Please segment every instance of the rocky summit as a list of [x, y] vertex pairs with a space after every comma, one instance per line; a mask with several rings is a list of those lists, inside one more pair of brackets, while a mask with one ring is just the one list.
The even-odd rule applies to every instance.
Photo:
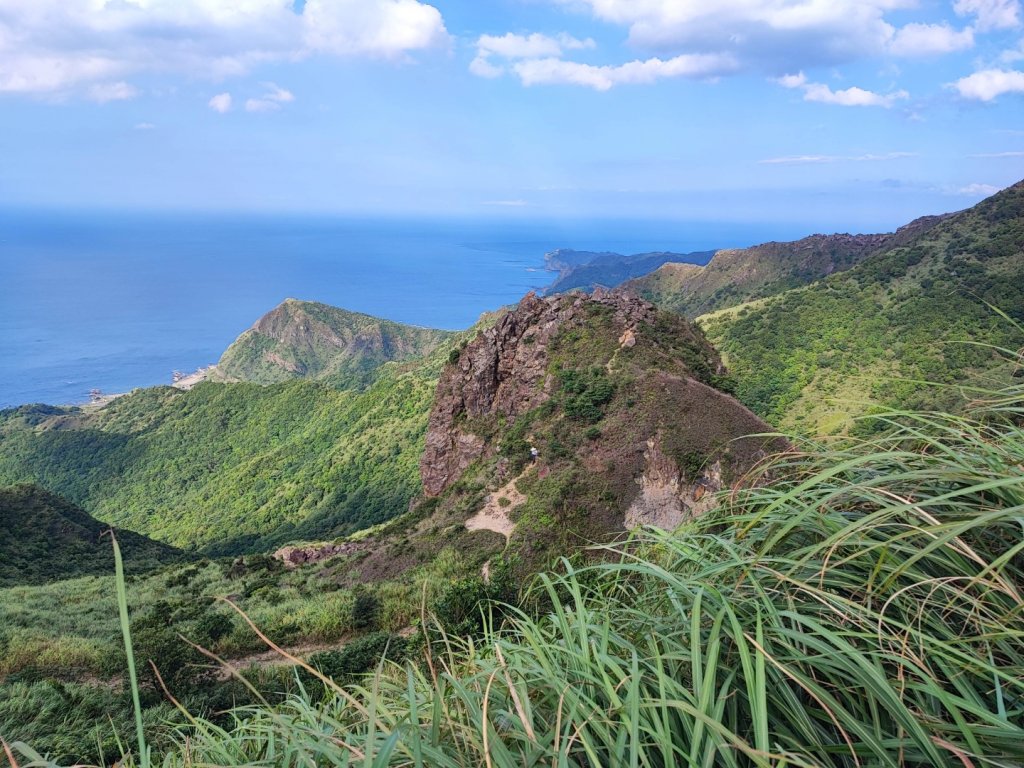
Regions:
[[[719, 356], [694, 325], [631, 294], [598, 290], [592, 295], [572, 294], [541, 298], [531, 294], [455, 353], [438, 384], [420, 467], [425, 495], [439, 498], [441, 509], [484, 492], [480, 513], [507, 516], [510, 524], [488, 528], [501, 531], [528, 556], [542, 546], [539, 530], [579, 533], [577, 544], [587, 536], [591, 541], [628, 527], [648, 524], [668, 528], [707, 509], [713, 492], [743, 477], [776, 441], [762, 437], [770, 428], [727, 393], [732, 384]], [[485, 527], [486, 520], [474, 518], [471, 525]]]

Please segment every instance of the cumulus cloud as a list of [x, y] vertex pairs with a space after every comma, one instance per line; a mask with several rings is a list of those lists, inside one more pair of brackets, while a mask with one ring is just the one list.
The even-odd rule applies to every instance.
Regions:
[[307, 0], [302, 15], [304, 40], [311, 50], [338, 55], [363, 55], [393, 57], [411, 51], [445, 45], [449, 39], [440, 12], [433, 6], [414, 0]]
[[263, 83], [264, 87], [268, 90], [260, 97], [247, 99], [245, 103], [245, 110], [249, 112], [262, 112], [275, 111], [281, 108], [282, 105], [294, 101], [294, 95], [289, 91], [280, 87], [274, 83]]
[[958, 91], [961, 96], [968, 99], [989, 102], [1004, 94], [1024, 93], [1024, 72], [1013, 70], [990, 69], [979, 71], [960, 79], [949, 85]]
[[218, 113], [224, 114], [230, 111], [232, 107], [232, 97], [230, 93], [226, 92], [215, 95], [211, 98], [208, 103], [209, 108]]
[[912, 57], [944, 54], [972, 48], [974, 44], [974, 32], [970, 27], [957, 31], [947, 24], [926, 24], [910, 23], [899, 29], [895, 34], [890, 44], [890, 52], [897, 56]]
[[979, 31], [1014, 28], [1021, 24], [1021, 5], [1020, 0], [955, 0], [954, 5], [954, 11], [961, 16], [974, 16], [976, 20], [976, 26]]
[[893, 106], [897, 101], [909, 98], [909, 94], [904, 90], [897, 91], [886, 94], [882, 94], [856, 87], [833, 91], [828, 85], [813, 83], [805, 86], [804, 99], [808, 101], [845, 106], [875, 106], [889, 108]]
[[589, 38], [581, 40], [564, 33], [554, 37], [538, 33], [523, 35], [509, 33], [502, 36], [482, 35], [476, 41], [477, 54], [470, 65], [470, 71], [477, 76], [488, 78], [498, 77], [507, 71], [503, 63], [495, 63], [493, 59], [502, 59], [513, 60], [561, 57], [566, 50], [581, 50], [595, 47], [595, 42]]
[[631, 44], [647, 49], [712, 53], [732, 53], [743, 65], [778, 73], [809, 66], [833, 65], [884, 52], [895, 33], [895, 28], [885, 18], [887, 12], [912, 5], [906, 0], [714, 0], [559, 0], [564, 3], [583, 4], [598, 18], [628, 27]]
[[582, 40], [564, 33], [554, 37], [536, 33], [526, 36], [509, 33], [503, 36], [481, 35], [476, 42], [479, 54], [486, 55], [494, 54], [511, 59], [554, 57], [562, 56], [564, 50], [577, 50], [596, 47], [594, 40], [589, 38]]
[[215, 79], [245, 74], [262, 62], [293, 60], [315, 55], [399, 58], [416, 51], [448, 44], [448, 35], [439, 10], [420, 0], [308, 0], [301, 6], [288, 0], [135, 0], [131, 2], [96, 2], [92, 0], [0, 0], [0, 92], [61, 95], [73, 93], [88, 95], [91, 87], [121, 82], [140, 72], [176, 73]]
[[802, 89], [804, 93], [804, 100], [842, 106], [870, 106], [890, 108], [898, 101], [909, 98], [909, 93], [903, 89], [885, 94], [881, 94], [858, 87], [852, 87], [840, 90], [833, 90], [827, 84], [809, 82], [804, 74], [801, 72], [794, 75], [786, 75], [776, 80], [779, 84], [791, 89]]
[[642, 61], [638, 60], [615, 66], [596, 66], [553, 58], [524, 60], [513, 64], [513, 68], [525, 86], [544, 84], [570, 84], [590, 87], [603, 92], [617, 85], [651, 83], [659, 79], [677, 77], [708, 78], [736, 71], [737, 63], [731, 56], [719, 54], [687, 54], [665, 60], [654, 58]]

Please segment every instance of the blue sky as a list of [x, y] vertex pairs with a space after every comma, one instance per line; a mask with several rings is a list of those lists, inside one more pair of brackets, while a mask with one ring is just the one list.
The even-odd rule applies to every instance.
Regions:
[[333, 212], [366, 215], [636, 218], [806, 222], [809, 229], [889, 229], [918, 215], [962, 208], [1024, 177], [1024, 11], [1017, 0], [449, 0], [34, 0], [0, 0], [0, 206]]

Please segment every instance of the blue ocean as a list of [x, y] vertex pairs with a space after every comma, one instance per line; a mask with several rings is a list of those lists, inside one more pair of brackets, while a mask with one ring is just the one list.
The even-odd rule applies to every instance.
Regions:
[[314, 300], [407, 323], [449, 329], [469, 327], [481, 313], [516, 301], [527, 291], [544, 287], [555, 276], [543, 270], [543, 255], [557, 247], [635, 253], [659, 250], [685, 252], [746, 245], [807, 234], [782, 227], [664, 222], [373, 219], [175, 214], [132, 214], [0, 211], [0, 407], [35, 402], [66, 404], [86, 402], [91, 389], [112, 393], [170, 382], [173, 370], [191, 371], [214, 362], [237, 335], [287, 297]]

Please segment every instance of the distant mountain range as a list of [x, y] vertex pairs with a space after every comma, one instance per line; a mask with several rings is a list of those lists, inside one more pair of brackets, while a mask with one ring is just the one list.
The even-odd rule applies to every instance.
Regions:
[[714, 255], [716, 251], [706, 251], [683, 254], [668, 252], [657, 252], [626, 255], [610, 252], [596, 252], [559, 249], [545, 254], [545, 265], [548, 270], [558, 272], [558, 277], [544, 290], [547, 295], [576, 289], [591, 290], [598, 287], [614, 288], [628, 280], [648, 274], [665, 264], [676, 263], [699, 265], [706, 264]]

